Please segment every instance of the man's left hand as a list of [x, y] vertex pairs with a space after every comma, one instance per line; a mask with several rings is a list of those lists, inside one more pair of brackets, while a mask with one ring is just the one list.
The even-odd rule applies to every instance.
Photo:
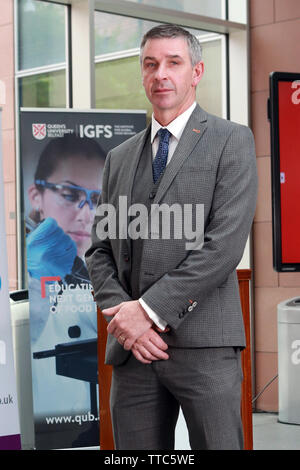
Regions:
[[152, 326], [153, 322], [149, 317], [137, 299], [133, 301], [128, 301], [102, 311], [105, 316], [112, 316], [113, 318], [110, 322], [107, 328], [107, 332], [113, 335], [124, 348], [126, 350], [130, 350], [135, 341], [148, 330]]
[[163, 332], [159, 328], [155, 331], [154, 327], [148, 330], [141, 336], [137, 340], [132, 346], [131, 350], [136, 359], [145, 364], [149, 364], [153, 361], [162, 360], [166, 360], [170, 358], [167, 353], [168, 345], [163, 340], [157, 331]]

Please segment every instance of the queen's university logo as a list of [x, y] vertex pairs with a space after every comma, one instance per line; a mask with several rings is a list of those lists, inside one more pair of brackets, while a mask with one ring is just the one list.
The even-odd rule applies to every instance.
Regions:
[[47, 135], [46, 124], [43, 124], [35, 123], [33, 124], [32, 125], [32, 129], [33, 137], [38, 140], [43, 140]]

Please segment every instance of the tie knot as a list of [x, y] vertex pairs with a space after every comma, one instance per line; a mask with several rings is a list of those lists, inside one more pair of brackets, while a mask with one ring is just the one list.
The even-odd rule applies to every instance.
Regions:
[[160, 128], [158, 132], [159, 137], [161, 142], [168, 143], [169, 141], [169, 139], [171, 134], [168, 130], [167, 128]]

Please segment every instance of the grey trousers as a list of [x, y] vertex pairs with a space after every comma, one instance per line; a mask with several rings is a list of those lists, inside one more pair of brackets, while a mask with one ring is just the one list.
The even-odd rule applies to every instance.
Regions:
[[138, 362], [132, 354], [124, 365], [114, 367], [113, 370], [110, 402], [115, 448], [119, 450], [170, 450], [174, 449], [175, 428], [181, 406], [188, 430], [191, 450], [209, 449], [214, 450], [243, 450], [243, 435], [240, 411], [242, 373], [239, 349], [231, 347], [187, 349], [168, 347], [169, 360], [163, 361], [156, 361], [146, 365]]

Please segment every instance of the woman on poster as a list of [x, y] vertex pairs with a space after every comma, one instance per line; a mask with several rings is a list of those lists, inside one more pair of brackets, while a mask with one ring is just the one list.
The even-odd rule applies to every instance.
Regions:
[[[68, 135], [61, 138], [52, 138], [41, 153], [34, 175], [34, 181], [27, 190], [32, 211], [26, 219], [27, 243], [27, 268], [29, 277], [30, 323], [32, 352], [51, 350], [58, 344], [87, 339], [96, 338], [97, 334], [96, 306], [91, 293], [91, 286], [83, 259], [84, 254], [90, 244], [90, 234], [96, 206], [100, 193], [102, 174], [106, 155], [95, 140], [78, 138], [74, 135]], [[42, 420], [50, 416], [90, 410], [90, 399], [88, 383], [56, 374], [55, 357], [44, 359], [32, 359], [34, 407], [35, 414]], [[43, 282], [44, 277], [55, 278], [50, 282]]]

